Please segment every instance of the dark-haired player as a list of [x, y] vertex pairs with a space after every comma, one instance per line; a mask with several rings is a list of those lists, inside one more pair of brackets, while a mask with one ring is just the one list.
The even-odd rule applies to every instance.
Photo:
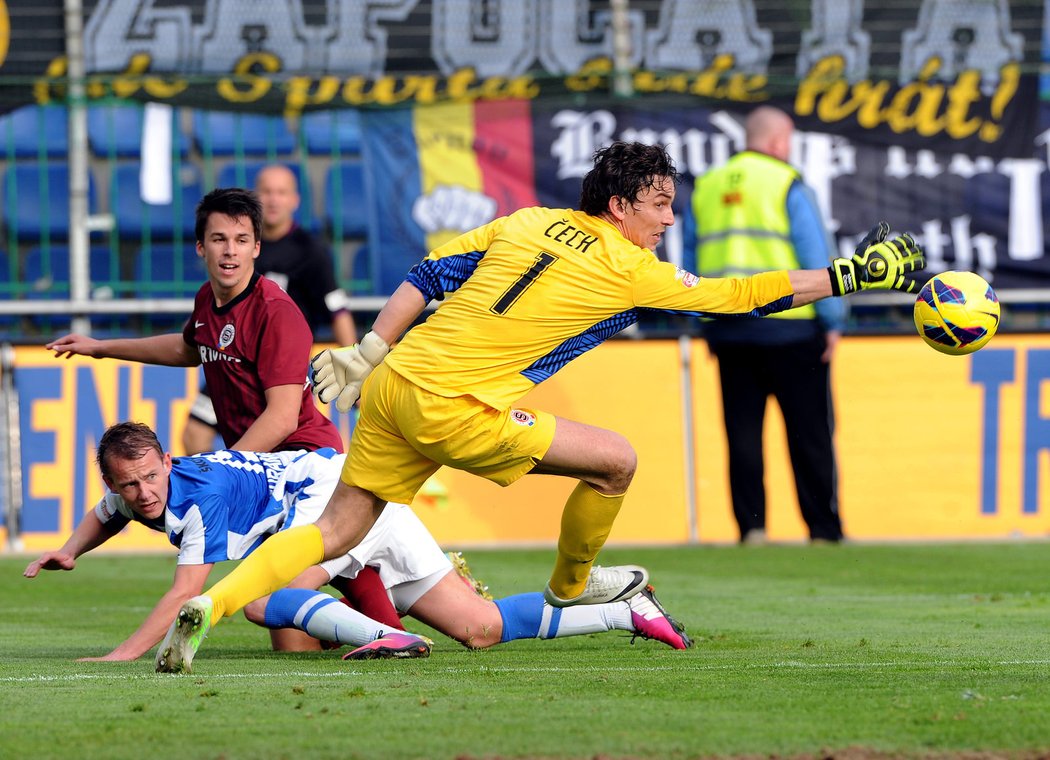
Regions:
[[[330, 325], [333, 338], [338, 345], [350, 345], [356, 342], [356, 328], [348, 306], [349, 296], [336, 282], [331, 256], [318, 239], [297, 224], [294, 216], [301, 203], [296, 176], [287, 165], [272, 164], [264, 167], [256, 174], [255, 189], [262, 208], [259, 255], [255, 262], [256, 271], [279, 285], [299, 307], [315, 337], [322, 326]], [[208, 387], [204, 385], [193, 404], [183, 432], [183, 446], [186, 453], [191, 454], [214, 449], [217, 422]]]
[[[887, 241], [882, 227], [852, 259], [836, 259], [828, 269], [764, 273], [741, 279], [702, 279], [658, 259], [652, 252], [672, 223], [677, 171], [663, 147], [618, 142], [596, 153], [594, 166], [583, 180], [580, 209], [525, 208], [470, 231], [431, 252], [396, 290], [359, 346], [323, 352], [314, 362], [316, 388], [322, 401], [336, 400], [338, 408], [348, 410], [363, 391], [360, 413], [340, 482], [317, 523], [281, 533], [210, 590], [182, 606], [162, 669], [177, 669], [192, 658], [212, 623], [283, 585], [308, 566], [343, 553], [360, 542], [389, 501], [408, 503], [429, 476], [444, 464], [507, 485], [529, 472], [567, 476], [579, 481], [564, 506], [556, 562], [544, 595], [552, 606], [598, 604], [631, 598], [646, 586], [646, 572], [638, 567], [598, 568], [593, 564], [611, 529], [637, 465], [633, 447], [618, 433], [516, 405], [527, 392], [573, 359], [634, 322], [640, 308], [759, 316], [865, 287], [906, 287], [905, 274], [924, 265], [923, 256], [909, 236]], [[393, 351], [388, 348], [417, 319], [430, 299], [446, 300], [424, 323], [409, 331]]]

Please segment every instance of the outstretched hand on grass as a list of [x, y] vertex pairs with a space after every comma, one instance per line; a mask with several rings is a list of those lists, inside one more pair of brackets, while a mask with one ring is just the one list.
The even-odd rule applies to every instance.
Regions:
[[76, 559], [70, 554], [63, 552], [54, 551], [52, 552], [47, 552], [39, 558], [28, 565], [23, 573], [24, 577], [31, 578], [36, 577], [40, 570], [64, 570], [69, 571], [74, 569], [76, 564]]

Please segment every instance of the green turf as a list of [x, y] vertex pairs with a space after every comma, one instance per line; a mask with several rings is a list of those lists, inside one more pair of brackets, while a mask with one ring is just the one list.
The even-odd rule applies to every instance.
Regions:
[[[333, 654], [269, 654], [266, 634], [239, 617], [221, 625], [205, 643], [189, 676], [156, 676], [151, 658], [131, 663], [75, 663], [76, 656], [104, 654], [135, 628], [170, 581], [174, 563], [163, 557], [88, 556], [73, 573], [50, 573], [29, 582], [19, 575], [27, 559], [0, 558], [0, 756], [16, 758], [324, 758], [677, 758], [720, 755], [792, 755], [860, 747], [888, 755], [1050, 749], [1050, 602], [1047, 544], [1022, 543], [993, 545], [739, 547], [611, 550], [602, 555], [605, 562], [639, 562], [650, 567], [660, 598], [698, 640], [686, 653], [613, 633], [548, 641], [523, 641], [472, 653], [439, 636], [431, 659], [345, 663]], [[475, 572], [499, 595], [542, 588], [552, 557], [545, 551], [470, 552], [468, 557]]]

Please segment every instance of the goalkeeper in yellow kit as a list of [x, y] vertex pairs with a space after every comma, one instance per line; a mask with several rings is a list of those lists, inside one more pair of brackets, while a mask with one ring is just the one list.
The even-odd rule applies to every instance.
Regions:
[[[528, 473], [563, 475], [580, 481], [564, 506], [556, 562], [544, 596], [555, 607], [625, 600], [643, 589], [649, 579], [643, 567], [593, 567], [636, 470], [636, 454], [620, 434], [514, 404], [534, 386], [578, 356], [634, 322], [641, 308], [709, 315], [762, 315], [867, 288], [915, 289], [909, 274], [924, 267], [923, 252], [907, 234], [887, 241], [888, 226], [881, 222], [861, 243], [852, 259], [836, 259], [828, 269], [764, 273], [741, 279], [703, 279], [659, 259], [652, 253], [674, 220], [672, 206], [679, 174], [661, 146], [619, 142], [599, 151], [582, 184], [580, 210], [525, 208], [464, 234], [430, 253], [394, 292], [360, 345], [322, 352], [314, 361], [315, 393], [345, 412], [361, 397], [360, 414], [339, 483], [319, 521], [275, 535], [218, 584], [185, 604], [157, 653], [157, 671], [176, 672], [187, 668], [212, 623], [286, 584], [304, 569], [358, 545], [388, 501], [409, 503], [427, 478], [444, 464], [506, 486]], [[392, 352], [388, 347], [409, 328], [433, 298], [445, 301], [425, 322], [408, 332]]]

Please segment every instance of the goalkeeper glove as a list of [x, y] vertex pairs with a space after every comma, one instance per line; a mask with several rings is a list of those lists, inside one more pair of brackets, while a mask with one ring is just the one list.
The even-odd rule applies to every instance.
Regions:
[[914, 293], [919, 284], [908, 275], [925, 268], [925, 257], [922, 249], [908, 233], [886, 241], [890, 226], [885, 222], [879, 222], [860, 242], [851, 258], [835, 258], [829, 268], [833, 295], [839, 296], [867, 289], [893, 289]]
[[360, 344], [322, 351], [310, 361], [313, 374], [314, 393], [321, 402], [328, 403], [335, 400], [337, 409], [341, 412], [348, 412], [359, 398], [363, 382], [375, 367], [382, 362], [390, 349], [389, 345], [373, 331], [365, 335]]

